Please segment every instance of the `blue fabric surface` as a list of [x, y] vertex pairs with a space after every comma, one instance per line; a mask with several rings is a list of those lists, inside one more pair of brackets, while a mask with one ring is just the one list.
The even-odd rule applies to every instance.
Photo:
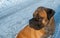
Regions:
[[55, 35], [54, 33], [54, 38], [60, 38], [60, 0], [1, 0], [0, 3], [0, 38], [15, 38], [18, 32], [26, 26], [24, 25], [27, 25], [29, 21], [30, 18], [31, 20], [33, 12], [35, 11], [37, 7], [42, 6], [54, 9], [56, 12], [54, 18], [55, 18], [56, 30]]

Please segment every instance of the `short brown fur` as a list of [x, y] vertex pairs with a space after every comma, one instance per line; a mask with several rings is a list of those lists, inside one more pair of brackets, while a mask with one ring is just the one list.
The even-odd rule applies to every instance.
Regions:
[[[33, 14], [33, 18], [29, 20], [29, 24], [23, 29], [18, 33], [16, 38], [48, 38], [49, 36], [54, 34], [55, 29], [54, 16], [53, 16], [54, 14], [54, 10], [50, 9], [51, 8], [40, 7], [38, 8], [37, 9]], [[49, 13], [49, 16], [46, 15], [48, 15]], [[50, 12], [51, 12], [52, 13], [50, 13]], [[52, 17], [49, 17], [50, 16]], [[52, 37], [51, 36], [51, 38], [52, 38]]]

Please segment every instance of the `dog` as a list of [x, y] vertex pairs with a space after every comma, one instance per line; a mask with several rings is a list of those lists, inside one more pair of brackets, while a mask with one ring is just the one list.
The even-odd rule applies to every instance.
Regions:
[[49, 38], [47, 37], [53, 38], [53, 35], [55, 31], [55, 24], [54, 17], [55, 11], [52, 9], [44, 7], [38, 7], [33, 14], [33, 18], [29, 20], [29, 24], [25, 27], [24, 26], [24, 30], [23, 28], [17, 35], [16, 38]]

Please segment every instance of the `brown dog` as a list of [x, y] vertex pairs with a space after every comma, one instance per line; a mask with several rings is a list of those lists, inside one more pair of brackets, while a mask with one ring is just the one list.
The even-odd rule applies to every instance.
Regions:
[[[55, 28], [54, 21], [54, 17], [53, 16], [55, 12], [55, 11], [49, 8], [41, 7], [37, 8], [38, 9], [34, 12], [33, 17], [33, 18], [29, 20], [29, 25], [27, 25], [24, 29], [19, 32], [16, 38], [48, 38], [48, 37], [53, 35]], [[52, 38], [51, 36], [50, 38]]]

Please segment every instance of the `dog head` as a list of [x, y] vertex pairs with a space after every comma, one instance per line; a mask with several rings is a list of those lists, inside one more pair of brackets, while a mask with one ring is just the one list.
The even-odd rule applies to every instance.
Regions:
[[37, 9], [33, 14], [33, 18], [29, 20], [29, 23], [30, 27], [31, 27], [38, 30], [42, 28], [48, 24], [48, 23], [51, 18], [51, 16], [52, 18], [55, 13], [56, 12], [52, 9], [43, 7], [38, 7]]

